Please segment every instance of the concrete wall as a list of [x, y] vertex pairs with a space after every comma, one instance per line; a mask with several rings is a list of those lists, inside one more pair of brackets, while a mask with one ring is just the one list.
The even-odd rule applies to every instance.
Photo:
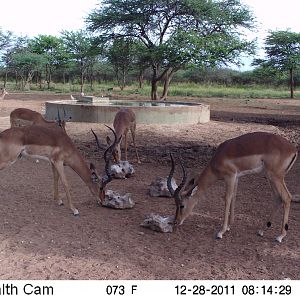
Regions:
[[[129, 106], [136, 114], [137, 123], [142, 124], [178, 124], [182, 123], [189, 124], [207, 123], [210, 119], [210, 109], [209, 105], [187, 103], [187, 106], [168, 106], [164, 107], [156, 106], [152, 107], [136, 106]], [[46, 102], [46, 118], [50, 120], [56, 118], [58, 107], [62, 112], [62, 106], [63, 106], [68, 116], [72, 117], [71, 121], [78, 122], [103, 123], [110, 124], [112, 123], [115, 115], [119, 108], [124, 106], [87, 105], [80, 103], [72, 103], [72, 101], [53, 101], [51, 102]]]

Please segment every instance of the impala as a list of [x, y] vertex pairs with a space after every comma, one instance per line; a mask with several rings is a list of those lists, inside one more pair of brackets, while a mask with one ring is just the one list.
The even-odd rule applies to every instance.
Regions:
[[[113, 122], [113, 126], [117, 137], [117, 141], [118, 141], [115, 147], [114, 148], [113, 155], [116, 162], [119, 162], [121, 159], [121, 143], [124, 136], [125, 152], [125, 159], [127, 162], [127, 151], [128, 143], [127, 134], [129, 130], [130, 130], [132, 137], [136, 155], [137, 161], [139, 163], [141, 163], [137, 150], [136, 145], [135, 139], [136, 133], [136, 118], [135, 114], [132, 109], [126, 108], [121, 108], [116, 114]], [[111, 141], [109, 137], [107, 137], [107, 142], [110, 146], [111, 142]]]
[[112, 155], [112, 149], [115, 145], [116, 139], [112, 145], [105, 150], [104, 155], [106, 175], [101, 178], [97, 173], [93, 164], [88, 165], [67, 134], [62, 130], [57, 130], [43, 126], [33, 125], [22, 127], [14, 127], [6, 130], [0, 133], [0, 170], [12, 164], [23, 156], [29, 156], [43, 158], [51, 162], [54, 180], [54, 199], [60, 206], [64, 203], [59, 199], [58, 188], [58, 181], [61, 180], [67, 197], [68, 204], [74, 215], [80, 214], [73, 204], [68, 184], [64, 170], [64, 165], [68, 165], [71, 168], [78, 174], [94, 196], [96, 196], [98, 204], [101, 204], [105, 198], [105, 187], [112, 179], [109, 169], [109, 162]]
[[10, 119], [11, 127], [19, 127], [29, 125], [38, 125], [45, 126], [51, 128], [55, 128], [58, 126], [64, 129], [65, 131], [65, 125], [66, 121], [72, 119], [66, 117], [66, 113], [64, 109], [64, 118], [65, 119], [61, 120], [59, 110], [58, 111], [58, 116], [56, 120], [54, 121], [49, 121], [45, 119], [44, 118], [40, 113], [26, 108], [17, 108], [10, 113]]
[[6, 97], [5, 96], [9, 94], [4, 87], [3, 89], [0, 90], [2, 90], [0, 94], [0, 100], [2, 100]]
[[[281, 234], [275, 239], [280, 243], [285, 236], [288, 229], [288, 219], [290, 207], [291, 196], [286, 186], [284, 178], [295, 162], [298, 154], [295, 146], [282, 137], [270, 133], [258, 132], [246, 134], [226, 141], [220, 144], [210, 162], [201, 173], [198, 178], [187, 181], [187, 175], [182, 162], [180, 162], [183, 173], [183, 178], [181, 183], [175, 191], [172, 187], [171, 182], [175, 169], [174, 159], [171, 154], [172, 167], [168, 179], [168, 187], [175, 200], [176, 208], [175, 225], [181, 225], [184, 221], [191, 213], [197, 202], [196, 194], [203, 195], [208, 188], [220, 179], [225, 181], [226, 188], [225, 199], [225, 211], [223, 227], [217, 234], [216, 238], [221, 239], [224, 233], [229, 230], [234, 220], [234, 212], [238, 181], [241, 176], [265, 171], [267, 177], [273, 192], [273, 197], [276, 202], [275, 206], [269, 213], [265, 229], [270, 228], [273, 217], [283, 202], [284, 211], [281, 226]], [[258, 234], [263, 237], [263, 230], [259, 230]]]

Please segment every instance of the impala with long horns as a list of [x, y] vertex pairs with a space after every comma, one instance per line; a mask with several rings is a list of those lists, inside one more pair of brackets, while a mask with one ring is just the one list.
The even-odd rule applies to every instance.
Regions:
[[[225, 210], [223, 227], [217, 234], [216, 238], [221, 239], [224, 233], [229, 230], [234, 220], [234, 212], [236, 196], [239, 178], [244, 175], [256, 173], [264, 171], [267, 177], [273, 192], [273, 197], [276, 202], [274, 208], [270, 211], [265, 224], [265, 229], [270, 228], [273, 217], [282, 203], [284, 211], [281, 226], [281, 234], [275, 238], [279, 243], [285, 237], [288, 229], [288, 221], [291, 199], [291, 195], [286, 186], [284, 178], [295, 162], [298, 154], [296, 147], [284, 138], [274, 134], [262, 132], [255, 132], [242, 135], [226, 141], [219, 145], [214, 155], [209, 163], [197, 178], [193, 178], [188, 181], [186, 171], [181, 161], [180, 162], [183, 173], [183, 178], [181, 183], [175, 191], [172, 187], [171, 182], [175, 169], [175, 164], [173, 156], [171, 156], [172, 167], [168, 179], [168, 187], [171, 194], [175, 198], [176, 208], [175, 225], [181, 225], [184, 221], [191, 213], [198, 200], [198, 197], [202, 196], [208, 188], [214, 184], [217, 180], [224, 180], [226, 185], [225, 202]], [[261, 237], [264, 231], [261, 229], [257, 232]]]
[[[80, 214], [73, 204], [68, 183], [64, 171], [64, 165], [68, 166], [76, 172], [87, 186], [91, 192], [96, 198], [98, 203], [101, 204], [105, 198], [105, 187], [112, 179], [109, 169], [109, 165], [112, 154], [112, 148], [115, 146], [116, 138], [111, 146], [107, 148], [104, 153], [105, 167], [106, 175], [102, 177], [98, 175], [93, 164], [88, 165], [83, 157], [77, 149], [68, 135], [62, 130], [53, 129], [43, 126], [32, 125], [23, 127], [14, 127], [6, 130], [0, 133], [0, 170], [9, 166], [23, 156], [27, 156], [43, 158], [51, 162], [54, 180], [54, 199], [60, 206], [64, 203], [59, 199], [58, 188], [58, 181], [61, 180], [67, 197], [68, 204], [74, 215]], [[114, 130], [110, 128], [115, 135]]]

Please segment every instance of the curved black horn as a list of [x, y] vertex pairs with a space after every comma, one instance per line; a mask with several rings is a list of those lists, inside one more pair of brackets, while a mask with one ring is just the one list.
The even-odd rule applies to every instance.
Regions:
[[167, 185], [170, 192], [172, 196], [175, 200], [177, 207], [182, 201], [180, 192], [186, 183], [187, 179], [187, 173], [181, 159], [180, 158], [180, 163], [183, 174], [183, 177], [181, 182], [178, 186], [174, 192], [174, 190], [171, 184], [171, 182], [173, 175], [175, 171], [175, 164], [174, 159], [172, 153], [170, 153], [171, 161], [172, 165], [171, 170], [168, 177], [167, 181]]
[[[114, 129], [107, 125], [104, 125], [108, 128], [113, 132], [114, 136], [114, 142], [105, 150], [104, 154], [104, 158], [105, 162], [110, 161], [111, 157], [113, 153], [114, 148], [117, 143], [117, 137], [115, 132]], [[109, 157], [107, 156], [109, 151], [110, 151], [109, 156]]]
[[95, 138], [95, 140], [99, 151], [101, 149], [100, 144], [98, 137], [94, 131], [93, 130], [92, 128], [91, 130]]
[[112, 179], [112, 177], [110, 173], [109, 166], [110, 162], [113, 152], [113, 150], [117, 142], [117, 137], [115, 132], [113, 128], [112, 128], [107, 125], [104, 125], [108, 128], [113, 132], [114, 136], [114, 142], [106, 149], [104, 153], [105, 169], [106, 177], [103, 181], [102, 184], [105, 185], [111, 181]]
[[185, 168], [182, 162], [181, 158], [179, 158], [180, 163], [183, 174], [182, 180], [178, 187], [177, 188], [174, 193], [174, 198], [179, 200], [180, 202], [181, 200], [181, 196], [180, 192], [186, 183], [187, 179], [187, 173]]
[[110, 148], [114, 148], [116, 145], [117, 144], [119, 143], [122, 137], [121, 135], [120, 137], [117, 141], [117, 136], [115, 130], [109, 126], [105, 124], [106, 127], [110, 129], [113, 133], [114, 137], [114, 141], [111, 146]]
[[167, 186], [170, 193], [173, 198], [175, 192], [173, 188], [171, 183], [172, 181], [173, 176], [175, 171], [175, 165], [172, 153], [170, 153], [171, 163], [172, 164], [171, 169], [169, 175], [167, 179]]

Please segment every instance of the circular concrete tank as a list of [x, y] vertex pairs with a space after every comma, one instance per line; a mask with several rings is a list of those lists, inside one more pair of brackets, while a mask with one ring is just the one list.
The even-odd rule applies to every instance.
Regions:
[[210, 109], [209, 105], [199, 103], [171, 102], [141, 101], [133, 101], [117, 100], [101, 101], [93, 103], [84, 103], [80, 101], [68, 100], [61, 101], [50, 101], [46, 102], [46, 118], [49, 120], [57, 118], [58, 110], [59, 109], [61, 117], [64, 109], [68, 118], [71, 117], [71, 121], [78, 122], [103, 123], [112, 123], [116, 113], [121, 107], [130, 107], [136, 114], [137, 123], [142, 124], [178, 124], [182, 123], [187, 124], [207, 123], [210, 119]]

